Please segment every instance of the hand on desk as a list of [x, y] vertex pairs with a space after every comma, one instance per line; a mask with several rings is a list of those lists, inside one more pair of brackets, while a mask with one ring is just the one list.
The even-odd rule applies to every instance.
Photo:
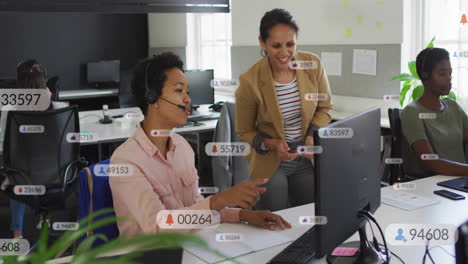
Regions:
[[245, 210], [241, 210], [239, 216], [241, 222], [246, 222], [250, 224], [265, 228], [265, 229], [274, 230], [276, 225], [282, 230], [293, 227], [289, 223], [279, 215], [273, 213], [269, 211], [259, 211]]
[[248, 209], [252, 208], [259, 199], [261, 194], [267, 191], [265, 187], [256, 187], [260, 185], [267, 183], [269, 179], [257, 179], [243, 182], [231, 188], [221, 192], [211, 197], [210, 208], [219, 211], [226, 207], [236, 207], [236, 206]]

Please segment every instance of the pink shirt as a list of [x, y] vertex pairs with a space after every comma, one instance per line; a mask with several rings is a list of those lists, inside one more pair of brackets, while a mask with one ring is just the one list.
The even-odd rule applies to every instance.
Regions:
[[[133, 176], [109, 176], [109, 183], [111, 188], [116, 216], [131, 218], [127, 221], [118, 223], [118, 227], [121, 234], [133, 234], [150, 233], [169, 230], [160, 229], [156, 223], [157, 213], [161, 210], [185, 209], [190, 210], [210, 210], [210, 197], [204, 198], [199, 192], [197, 171], [195, 167], [194, 153], [191, 147], [183, 137], [174, 133], [169, 137], [169, 149], [167, 153], [167, 160], [163, 157], [157, 147], [153, 144], [139, 125], [135, 133], [114, 152], [111, 158], [110, 164], [129, 164], [134, 166]], [[222, 222], [239, 223], [239, 208], [224, 208], [220, 213]], [[174, 229], [174, 231], [188, 231], [186, 230]]]

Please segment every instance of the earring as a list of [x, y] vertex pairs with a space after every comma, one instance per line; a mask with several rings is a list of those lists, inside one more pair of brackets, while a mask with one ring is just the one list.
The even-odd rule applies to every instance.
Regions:
[[160, 106], [157, 104], [155, 104], [155, 107], [158, 108]]
[[261, 52], [260, 52], [262, 57], [268, 56], [267, 55], [267, 54], [266, 50], [262, 49], [261, 48]]

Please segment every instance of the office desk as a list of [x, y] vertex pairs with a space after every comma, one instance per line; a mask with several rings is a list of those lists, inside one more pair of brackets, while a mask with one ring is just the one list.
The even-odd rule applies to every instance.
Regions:
[[[412, 211], [407, 211], [387, 205], [382, 203], [375, 215], [384, 233], [388, 225], [397, 223], [406, 224], [412, 223], [439, 224], [453, 224], [458, 226], [468, 220], [468, 199], [458, 201], [454, 201], [432, 194], [435, 189], [447, 189], [436, 185], [437, 182], [454, 178], [447, 176], [435, 176], [429, 178], [413, 181], [416, 185], [416, 190], [408, 191], [416, 194], [435, 198], [440, 200], [440, 203], [429, 207], [422, 208]], [[314, 204], [310, 204], [275, 212], [282, 216], [293, 225], [293, 229], [278, 232], [283, 232], [294, 240], [295, 240], [312, 226], [303, 226], [298, 223], [299, 216], [314, 215]], [[291, 243], [284, 244], [236, 258], [240, 263], [253, 264], [259, 264], [266, 263], [283, 249]], [[408, 264], [421, 263], [425, 248], [424, 246], [393, 246], [389, 245], [389, 249], [402, 258]], [[455, 264], [455, 259], [439, 248], [435, 248], [431, 250], [431, 254], [437, 264]], [[184, 250], [183, 260], [183, 264], [200, 264], [205, 262], [197, 257]], [[447, 251], [454, 255], [454, 246], [443, 246]], [[356, 232], [348, 241], [357, 241], [359, 237]], [[326, 263], [326, 258], [319, 260], [314, 260], [309, 263]], [[401, 263], [398, 259], [393, 256], [390, 263]], [[450, 190], [452, 191], [466, 196], [466, 193], [461, 192], [454, 190]], [[367, 226], [369, 235], [371, 229]], [[390, 186], [384, 188], [394, 188]], [[233, 263], [231, 262], [221, 262], [224, 263]], [[271, 232], [266, 229], [265, 232]], [[231, 224], [222, 224], [225, 225], [233, 225]]]
[[[103, 124], [99, 123], [99, 119], [103, 118], [103, 114], [102, 110], [95, 110], [91, 111], [85, 111], [79, 112], [80, 126], [80, 131], [82, 132], [86, 131], [96, 135], [98, 140], [92, 142], [82, 143], [80, 145], [88, 145], [97, 144], [98, 148], [98, 156], [99, 160], [102, 160], [102, 144], [106, 143], [121, 142], [132, 136], [136, 129], [136, 126], [132, 127], [124, 128], [117, 127], [114, 123], [110, 124]], [[198, 140], [198, 133], [208, 131], [212, 131], [216, 128], [217, 120], [209, 120], [198, 122], [202, 125], [196, 126], [186, 126], [174, 129], [173, 132], [180, 134], [195, 134]], [[141, 110], [137, 107], [128, 108], [109, 109], [109, 117], [120, 115], [124, 115], [128, 113], [141, 113]], [[202, 105], [199, 113], [208, 113], [208, 105]]]

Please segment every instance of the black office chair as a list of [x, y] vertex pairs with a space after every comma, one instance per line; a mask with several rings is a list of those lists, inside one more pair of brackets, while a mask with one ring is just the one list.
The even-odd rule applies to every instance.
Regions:
[[[3, 152], [4, 166], [0, 171], [0, 177], [1, 191], [5, 193], [11, 198], [25, 203], [44, 219], [42, 227], [46, 224], [50, 224], [48, 217], [49, 212], [53, 210], [65, 209], [65, 204], [69, 194], [76, 190], [77, 184], [73, 184], [82, 167], [79, 154], [79, 144], [69, 143], [66, 138], [67, 133], [80, 133], [78, 111], [76, 105], [64, 108], [44, 111], [8, 112]], [[13, 191], [15, 185], [42, 185], [46, 187], [46, 194], [38, 196], [15, 195]], [[43, 133], [20, 133], [20, 125], [42, 125], [45, 129]]]
[[403, 159], [403, 164], [389, 164], [386, 166], [390, 166], [390, 171], [389, 184], [391, 185], [397, 182], [403, 182], [407, 181], [412, 180], [405, 172], [404, 168], [405, 166], [405, 160], [408, 156], [410, 152], [410, 147], [402, 131], [400, 115], [401, 115], [402, 109], [396, 108], [388, 108], [388, 114], [390, 122], [391, 132], [391, 158], [399, 158]]

